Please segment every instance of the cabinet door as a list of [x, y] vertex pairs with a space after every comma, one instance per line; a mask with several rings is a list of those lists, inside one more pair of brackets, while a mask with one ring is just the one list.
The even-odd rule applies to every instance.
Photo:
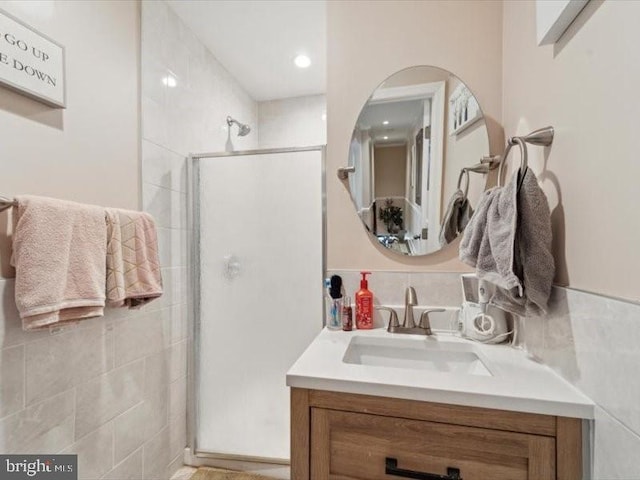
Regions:
[[[398, 418], [314, 408], [311, 413], [311, 480], [386, 480], [403, 478], [437, 478], [446, 475], [450, 467], [459, 470], [459, 477], [464, 480], [555, 480], [555, 438], [549, 437]], [[424, 476], [412, 476], [412, 472], [421, 472]], [[393, 469], [385, 473], [390, 464]]]

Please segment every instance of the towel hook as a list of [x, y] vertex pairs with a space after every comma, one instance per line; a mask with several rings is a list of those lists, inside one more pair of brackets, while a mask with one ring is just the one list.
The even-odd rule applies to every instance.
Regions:
[[338, 168], [337, 173], [338, 178], [341, 180], [347, 180], [350, 173], [355, 173], [357, 167], [353, 166], [349, 166], [347, 167], [342, 167]]
[[463, 194], [464, 199], [467, 199], [468, 192], [469, 188], [469, 184], [470, 180], [469, 171], [467, 168], [462, 168], [460, 172], [459, 177], [457, 183], [457, 190], [461, 190], [461, 183], [464, 176], [466, 181], [465, 184], [465, 188]]
[[519, 148], [521, 156], [521, 160], [520, 171], [523, 176], [528, 166], [527, 148], [525, 141], [520, 137], [511, 137], [508, 142], [508, 144], [506, 149], [501, 160], [498, 172], [498, 186], [503, 186], [503, 170], [509, 154], [512, 147], [517, 144]]
[[10, 208], [17, 206], [17, 202], [13, 199], [10, 199], [6, 197], [2, 196], [0, 196], [0, 212], [7, 210]]
[[512, 146], [517, 144], [519, 147], [521, 155], [521, 163], [520, 170], [521, 176], [519, 184], [521, 184], [524, 178], [524, 174], [528, 166], [527, 153], [527, 148], [526, 143], [529, 143], [533, 145], [549, 147], [553, 142], [554, 136], [554, 128], [550, 126], [535, 130], [524, 136], [509, 137], [508, 144], [500, 161], [498, 173], [498, 186], [502, 186], [502, 172], [509, 153]]

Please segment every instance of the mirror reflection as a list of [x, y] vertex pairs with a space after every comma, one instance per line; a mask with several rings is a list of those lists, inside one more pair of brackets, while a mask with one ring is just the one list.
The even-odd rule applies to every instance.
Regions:
[[423, 255], [433, 253], [455, 240], [463, 230], [485, 186], [488, 164], [478, 163], [490, 152], [486, 123], [477, 100], [461, 80], [446, 70], [428, 66], [418, 66], [403, 70], [389, 77], [375, 90], [362, 109], [353, 132], [349, 154], [349, 165], [356, 168], [349, 176], [349, 189], [357, 212], [366, 230], [388, 249], [403, 255]]

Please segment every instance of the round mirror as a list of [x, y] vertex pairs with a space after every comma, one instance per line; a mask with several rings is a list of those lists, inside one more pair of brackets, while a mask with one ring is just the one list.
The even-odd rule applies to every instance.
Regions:
[[354, 129], [349, 152], [349, 166], [356, 168], [349, 176], [349, 188], [357, 213], [368, 232], [387, 248], [402, 255], [423, 255], [435, 252], [452, 242], [464, 229], [485, 187], [487, 172], [494, 165], [480, 161], [489, 154], [489, 140], [485, 121], [478, 102], [466, 85], [452, 73], [436, 67], [418, 66], [405, 69], [391, 76], [377, 87], [362, 109]]

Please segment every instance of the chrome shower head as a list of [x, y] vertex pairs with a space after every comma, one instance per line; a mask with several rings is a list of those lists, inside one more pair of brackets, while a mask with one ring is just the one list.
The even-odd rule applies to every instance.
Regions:
[[251, 129], [248, 125], [244, 124], [243, 124], [239, 126], [239, 130], [238, 135], [241, 136], [245, 136], [249, 134], [251, 130]]
[[228, 116], [227, 119], [227, 123], [230, 128], [234, 123], [238, 126], [239, 130], [238, 132], [238, 136], [245, 136], [249, 134], [251, 130], [250, 126], [246, 124], [243, 124], [232, 118], [232, 117]]

